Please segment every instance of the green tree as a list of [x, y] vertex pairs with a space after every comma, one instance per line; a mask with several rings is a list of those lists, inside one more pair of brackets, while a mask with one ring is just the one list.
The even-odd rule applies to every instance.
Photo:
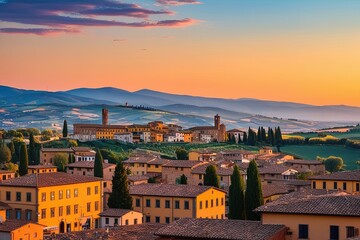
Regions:
[[175, 152], [176, 154], [177, 159], [180, 160], [188, 160], [188, 151], [184, 148], [177, 148]]
[[280, 127], [276, 128], [275, 129], [275, 143], [277, 147], [278, 151], [279, 153], [280, 151], [280, 147], [281, 147], [283, 142], [282, 135]]
[[249, 128], [247, 142], [248, 145], [255, 146], [256, 142], [256, 134], [254, 130], [253, 132], [253, 130]]
[[263, 141], [262, 138], [262, 134], [260, 126], [258, 129], [257, 136], [257, 142], [261, 143]]
[[132, 198], [130, 195], [129, 190], [129, 186], [127, 177], [126, 170], [124, 167], [122, 162], [119, 162], [116, 167], [114, 175], [112, 181], [112, 192], [109, 197], [108, 202], [108, 207], [110, 208], [131, 209], [132, 207]]
[[65, 167], [68, 163], [68, 155], [64, 153], [59, 153], [54, 156], [54, 166], [56, 166], [59, 172], [63, 172], [65, 171]]
[[263, 142], [266, 142], [267, 141], [267, 137], [265, 129], [262, 127], [261, 128], [261, 133], [262, 137], [261, 137]]
[[50, 140], [53, 135], [53, 131], [49, 129], [46, 129], [42, 131], [41, 134], [42, 135], [41, 140], [44, 141]]
[[317, 157], [317, 159], [325, 164], [325, 167], [326, 171], [333, 172], [341, 171], [344, 170], [344, 162], [342, 158], [340, 157], [332, 156], [327, 157], [329, 158], [325, 158]]
[[29, 147], [28, 145], [29, 153], [29, 161], [30, 165], [35, 165], [39, 164], [37, 162], [37, 156], [35, 142], [34, 136], [31, 132], [30, 134], [29, 141]]
[[246, 212], [246, 216], [248, 220], [260, 220], [260, 215], [257, 213], [253, 212], [253, 210], [262, 205], [263, 205], [264, 201], [263, 199], [261, 181], [259, 175], [258, 168], [255, 161], [253, 160], [252, 160], [249, 165], [248, 169], [247, 170], [247, 180], [246, 185], [245, 200]]
[[8, 142], [8, 148], [10, 149], [11, 153], [12, 156], [15, 152], [15, 146], [12, 140], [9, 144]]
[[247, 144], [248, 140], [247, 134], [248, 133], [244, 132], [243, 139], [243, 143], [246, 144]]
[[95, 157], [94, 168], [94, 176], [96, 177], [103, 178], [103, 158], [99, 149], [97, 149]]
[[11, 151], [6, 144], [2, 143], [0, 143], [0, 164], [4, 165], [5, 164], [11, 161]]
[[71, 164], [69, 163], [74, 163], [75, 162], [75, 158], [74, 154], [69, 154], [68, 159], [68, 163]]
[[148, 183], [156, 183], [156, 182], [155, 178], [151, 177], [148, 179]]
[[209, 165], [206, 169], [204, 179], [204, 185], [207, 186], [211, 186], [219, 188], [220, 186], [219, 180], [218, 176], [216, 172], [216, 167], [213, 165]]
[[4, 165], [4, 166], [6, 170], [14, 172], [17, 172], [19, 168], [18, 165], [11, 162], [7, 163]]
[[78, 144], [76, 140], [70, 139], [66, 142], [69, 142], [67, 143], [67, 147], [70, 147], [68, 148], [73, 147], [78, 147]]
[[65, 119], [63, 123], [63, 128], [62, 133], [64, 138], [66, 138], [68, 135], [68, 129], [67, 122]]
[[233, 173], [231, 177], [231, 184], [229, 190], [229, 219], [239, 219], [243, 220], [246, 219], [245, 206], [245, 200], [244, 183], [243, 179], [240, 173], [240, 171], [237, 165], [235, 165], [233, 171]]
[[187, 184], [187, 178], [183, 173], [180, 178], [180, 184], [188, 185]]
[[118, 154], [110, 150], [106, 149], [102, 148], [104, 149], [100, 149], [101, 154], [103, 157], [103, 159], [107, 159], [109, 163], [116, 164], [120, 161], [120, 158]]
[[19, 175], [22, 176], [26, 175], [28, 172], [28, 154], [27, 149], [25, 143], [24, 143], [20, 145], [19, 158], [20, 161], [19, 166]]

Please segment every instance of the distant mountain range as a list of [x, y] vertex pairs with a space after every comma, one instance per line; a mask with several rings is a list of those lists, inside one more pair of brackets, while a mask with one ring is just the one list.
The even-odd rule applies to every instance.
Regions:
[[[80, 112], [84, 109], [91, 109], [91, 116], [96, 116], [90, 119], [96, 122], [102, 105], [113, 106], [114, 110], [114, 116], [122, 113], [126, 115], [131, 110], [131, 119], [115, 119], [116, 123], [147, 121], [148, 119], [170, 121], [174, 119], [190, 126], [202, 123], [212, 124], [212, 116], [218, 113], [229, 127], [241, 127], [274, 126], [279, 125], [290, 131], [311, 130], [319, 128], [337, 126], [356, 123], [360, 122], [360, 108], [340, 105], [336, 106], [318, 106], [288, 102], [279, 102], [245, 98], [235, 99], [210, 98], [194, 96], [172, 94], [154, 91], [146, 89], [134, 92], [109, 87], [105, 88], [82, 88], [65, 91], [53, 92], [17, 89], [0, 85], [0, 121], [7, 123], [0, 123], [0, 127], [9, 128], [8, 124], [14, 124], [19, 127], [28, 124], [50, 124], [49, 120], [38, 120], [43, 118], [44, 113], [32, 109], [45, 108], [50, 111], [45, 118], [52, 118], [51, 124], [56, 124], [54, 119], [65, 117], [74, 109], [81, 109], [73, 116], [74, 121], [90, 120], [86, 117], [82, 117]], [[141, 105], [163, 110], [155, 113], [145, 111], [137, 110], [118, 108], [114, 106], [126, 104], [131, 105]], [[53, 116], [49, 106], [60, 108], [58, 114], [63, 116]], [[23, 109], [26, 114], [19, 118], [19, 109]]]

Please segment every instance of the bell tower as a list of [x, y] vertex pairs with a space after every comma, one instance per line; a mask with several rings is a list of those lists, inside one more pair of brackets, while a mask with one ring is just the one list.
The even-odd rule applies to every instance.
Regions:
[[214, 116], [214, 122], [215, 128], [219, 130], [220, 128], [220, 117], [218, 114]]

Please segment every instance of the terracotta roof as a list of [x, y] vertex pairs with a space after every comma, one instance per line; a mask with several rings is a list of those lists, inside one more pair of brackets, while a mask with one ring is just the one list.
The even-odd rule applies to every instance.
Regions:
[[155, 160], [156, 156], [148, 155], [144, 155], [142, 156], [138, 156], [130, 157], [128, 160], [124, 161], [124, 164], [133, 163], [143, 163], [145, 164], [153, 160]]
[[189, 160], [170, 160], [169, 162], [163, 165], [163, 167], [173, 167], [192, 168], [196, 166], [203, 165], [201, 164], [206, 164], [206, 162], [193, 161]]
[[196, 131], [207, 130], [218, 130], [216, 127], [212, 126], [196, 126], [198, 127], [193, 127], [186, 130], [192, 131]]
[[[259, 174], [281, 174], [290, 169], [292, 168], [288, 167], [278, 164], [271, 164], [273, 165], [269, 165], [257, 168], [259, 169]], [[295, 170], [294, 170], [294, 171], [298, 172]]]
[[[34, 224], [39, 225], [39, 224], [32, 222], [24, 220], [14, 219], [7, 219], [7, 220], [1, 223], [0, 226], [0, 232], [11, 232], [19, 228], [31, 223], [32, 224]], [[45, 227], [46, 226], [40, 225], [41, 226]]]
[[260, 207], [255, 210], [256, 211], [264, 213], [273, 213], [296, 214], [323, 215], [351, 216], [360, 217], [360, 196], [354, 195], [349, 195], [345, 193], [337, 193], [335, 194], [331, 194], [316, 196], [308, 196], [304, 198], [292, 199], [292, 201], [286, 201], [282, 200], [269, 203]]
[[[189, 197], [193, 198], [206, 191], [210, 189], [215, 189], [215, 188], [208, 186], [192, 185], [160, 184], [139, 184], [141, 185], [136, 185], [130, 186], [130, 194], [133, 195], [155, 196], [184, 197]], [[217, 190], [221, 191], [225, 193], [222, 189], [218, 189]]]
[[64, 152], [69, 153], [74, 151], [70, 148], [41, 148], [41, 151], [44, 152]]
[[[79, 161], [74, 163], [68, 164], [67, 163], [66, 167], [85, 168], [92, 169], [94, 168], [95, 161]], [[103, 162], [103, 169], [105, 169], [107, 168], [116, 166], [116, 164], [107, 163]]]
[[360, 170], [354, 170], [352, 171], [334, 172], [334, 173], [322, 175], [313, 176], [309, 177], [309, 179], [314, 180], [333, 180], [352, 181], [356, 181], [360, 182]]
[[100, 213], [99, 216], [106, 217], [121, 217], [127, 214], [128, 213], [133, 212], [133, 210], [127, 209], [122, 209], [110, 208]]
[[151, 177], [144, 175], [132, 175], [127, 177], [128, 179], [128, 181], [134, 182], [138, 181], [142, 181], [147, 180]]
[[161, 165], [165, 164], [171, 160], [168, 160], [160, 158], [157, 158], [149, 162], [148, 163], [148, 164], [153, 165]]
[[0, 209], [2, 210], [11, 209], [11, 207], [6, 203], [0, 201]]
[[154, 233], [159, 229], [165, 225], [161, 224], [152, 224], [146, 223], [144, 224], [132, 225], [115, 227], [113, 228], [109, 228], [109, 233], [107, 233], [105, 228], [100, 229], [88, 230], [84, 231], [72, 232], [64, 234], [59, 234], [55, 236], [52, 240], [99, 240], [97, 239], [116, 240], [122, 239], [131, 240], [154, 240], [159, 238]]
[[28, 169], [37, 169], [52, 168], [58, 168], [56, 166], [50, 165], [30, 165], [29, 164]]
[[209, 163], [204, 164], [199, 166], [197, 166], [192, 169], [192, 173], [195, 174], [205, 174], [207, 166], [214, 165], [216, 168], [217, 174], [223, 176], [227, 176], [232, 175], [233, 171], [233, 169], [231, 168], [227, 168], [217, 167], [216, 165]]
[[75, 124], [77, 123], [73, 124], [74, 128], [89, 128], [106, 129], [125, 129], [126, 126], [122, 125], [110, 125], [94, 124]]
[[76, 152], [96, 152], [94, 150], [88, 147], [72, 147], [72, 149]]
[[298, 164], [309, 165], [320, 165], [325, 164], [320, 161], [314, 160], [304, 160], [296, 159], [294, 160], [289, 160], [285, 162], [288, 163]]
[[182, 218], [158, 230], [155, 234], [163, 237], [172, 238], [179, 239], [177, 238], [190, 239], [214, 239], [221, 240], [223, 239], [240, 240], [250, 239], [263, 240], [271, 239], [275, 235], [286, 228], [284, 225], [264, 225], [257, 221], [231, 220], [205, 219], [200, 219]]
[[264, 198], [273, 196], [275, 195], [286, 194], [293, 190], [293, 189], [291, 186], [279, 183], [273, 183], [269, 184], [263, 184], [262, 187], [263, 196]]
[[0, 174], [12, 173], [16, 173], [14, 171], [4, 170], [0, 170]]
[[69, 174], [61, 172], [53, 172], [55, 173], [32, 174], [28, 174], [24, 176], [16, 178], [5, 180], [0, 182], [0, 186], [10, 186], [33, 187], [45, 187], [62, 185], [66, 185], [82, 183], [101, 181], [101, 179], [99, 178], [92, 177], [80, 175]]

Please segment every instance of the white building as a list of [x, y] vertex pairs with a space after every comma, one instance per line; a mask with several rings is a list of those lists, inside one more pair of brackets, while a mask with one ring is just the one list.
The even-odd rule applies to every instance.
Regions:
[[143, 214], [139, 212], [131, 210], [125, 209], [118, 209], [110, 208], [100, 213], [99, 215], [101, 218], [101, 226], [102, 228], [118, 226], [131, 225], [142, 224]]
[[149, 132], [142, 132], [140, 136], [140, 140], [144, 143], [147, 143], [151, 141], [151, 133]]
[[81, 142], [91, 141], [95, 141], [96, 139], [96, 135], [91, 135], [79, 134], [75, 134], [70, 136], [72, 139], [79, 140]]
[[114, 135], [114, 139], [125, 143], [133, 143], [133, 133], [129, 132], [125, 132], [127, 133], [115, 133]]
[[201, 134], [200, 137], [200, 142], [206, 143], [210, 143], [212, 140], [212, 139], [211, 135]]

